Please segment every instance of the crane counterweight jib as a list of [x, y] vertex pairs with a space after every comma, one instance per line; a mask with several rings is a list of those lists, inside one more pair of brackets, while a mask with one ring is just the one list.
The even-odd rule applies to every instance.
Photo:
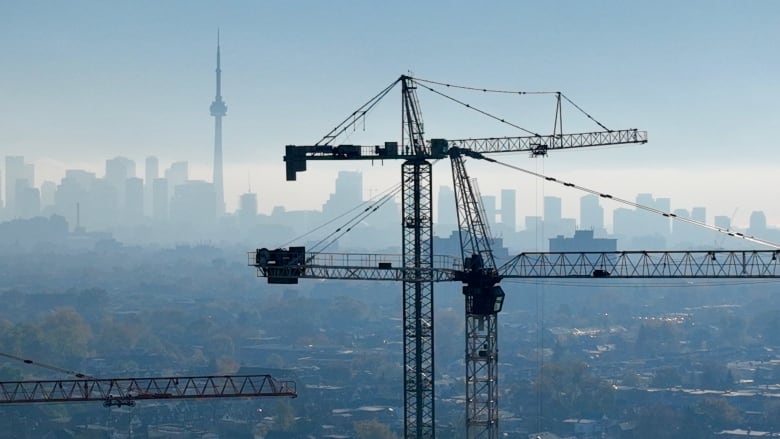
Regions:
[[428, 148], [416, 149], [392, 141], [379, 145], [287, 145], [285, 150], [286, 174], [288, 182], [296, 180], [297, 173], [307, 170], [306, 163], [310, 160], [374, 160], [397, 159], [406, 160], [415, 158], [434, 160], [446, 158], [449, 149], [456, 147], [464, 151], [479, 153], [529, 152], [533, 156], [542, 156], [553, 150], [626, 144], [643, 144], [647, 142], [647, 132], [636, 129], [616, 130], [540, 136], [498, 137], [459, 139], [430, 139]]

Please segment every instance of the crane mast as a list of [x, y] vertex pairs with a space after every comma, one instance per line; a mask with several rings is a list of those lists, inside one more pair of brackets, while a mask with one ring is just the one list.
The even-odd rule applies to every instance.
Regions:
[[431, 274], [433, 266], [432, 165], [426, 158], [424, 130], [415, 86], [409, 77], [401, 76], [403, 115], [403, 130], [402, 147], [413, 155], [402, 164], [402, 241], [403, 267], [412, 268], [403, 279], [404, 407], [405, 424], [405, 437], [435, 438], [434, 421], [435, 415], [434, 373], [433, 286]]

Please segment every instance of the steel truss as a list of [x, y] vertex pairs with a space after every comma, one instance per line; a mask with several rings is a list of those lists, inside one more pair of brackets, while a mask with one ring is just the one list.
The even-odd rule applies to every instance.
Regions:
[[269, 375], [234, 375], [230, 376], [200, 376], [102, 379], [95, 378], [71, 380], [48, 380], [0, 382], [0, 404], [103, 401], [106, 406], [134, 405], [137, 400], [162, 399], [196, 399], [242, 397], [261, 397], [276, 396], [297, 397], [296, 386], [293, 381], [277, 381]]
[[778, 261], [780, 250], [720, 250], [716, 251], [646, 251], [598, 252], [520, 253], [499, 268], [500, 275], [507, 278], [549, 278], [594, 277], [643, 278], [717, 278], [721, 277], [742, 278], [772, 278], [780, 276]]
[[455, 140], [448, 140], [449, 146], [464, 148], [475, 152], [488, 153], [526, 151], [541, 153], [548, 150], [637, 143], [647, 143], [647, 132], [634, 129], [621, 130], [536, 136], [461, 139]]
[[403, 240], [403, 296], [404, 394], [405, 438], [435, 438], [434, 351], [433, 281], [432, 214], [432, 179], [431, 164], [424, 160], [408, 160], [402, 166], [403, 198], [402, 218]]

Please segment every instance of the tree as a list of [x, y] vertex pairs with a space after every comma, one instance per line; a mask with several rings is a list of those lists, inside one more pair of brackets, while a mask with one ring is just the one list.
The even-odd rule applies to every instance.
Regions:
[[562, 363], [547, 363], [542, 368], [541, 375], [537, 380], [537, 390], [543, 397], [543, 409], [545, 413], [554, 413], [557, 419], [562, 419], [570, 417], [599, 417], [612, 409], [614, 402], [614, 390], [608, 382], [592, 375], [588, 365], [583, 362], [564, 362]]
[[399, 436], [393, 433], [391, 429], [387, 425], [375, 420], [367, 420], [365, 421], [358, 421], [353, 424], [353, 429], [359, 439], [399, 439]]
[[72, 308], [68, 307], [58, 309], [47, 315], [40, 327], [44, 335], [44, 343], [53, 362], [61, 364], [72, 362], [77, 362], [82, 359], [88, 357], [89, 349], [89, 343], [92, 338], [92, 332], [90, 327], [78, 312]]

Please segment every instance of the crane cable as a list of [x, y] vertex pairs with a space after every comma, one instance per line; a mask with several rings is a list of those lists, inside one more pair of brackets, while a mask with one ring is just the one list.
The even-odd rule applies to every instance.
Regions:
[[394, 190], [386, 194], [374, 203], [367, 207], [350, 219], [343, 225], [319, 241], [314, 245], [309, 253], [308, 260], [312, 259], [319, 253], [324, 251], [340, 239], [344, 235], [352, 230], [356, 225], [360, 223], [366, 218], [375, 212], [389, 201], [394, 198], [397, 193], [401, 191], [400, 183]]
[[712, 225], [686, 217], [682, 217], [675, 214], [617, 197], [579, 185], [561, 180], [536, 172], [532, 171], [482, 155], [478, 158], [518, 171], [567, 187], [573, 188], [585, 192], [607, 199], [613, 200], [619, 203], [634, 207], [636, 209], [643, 210], [676, 220], [684, 222], [730, 236], [744, 239], [744, 240], [776, 249], [780, 249], [780, 244], [776, 243], [749, 235]]
[[[469, 108], [473, 108], [454, 99], [419, 83], [422, 82], [444, 86], [450, 88], [454, 88], [472, 91], [480, 91], [486, 93], [508, 94], [519, 95], [555, 95], [559, 98], [562, 98], [571, 104], [576, 109], [599, 126], [606, 131], [612, 131], [579, 106], [563, 93], [559, 91], [518, 91], [495, 89], [491, 89], [451, 84], [429, 80], [417, 78], [412, 79], [421, 86], [435, 93], [439, 94], [463, 105], [465, 105]], [[504, 120], [488, 114], [482, 113], [503, 123], [507, 123]], [[522, 130], [528, 132], [527, 130], [520, 128]], [[475, 109], [476, 111], [483, 112]]]
[[364, 211], [370, 209], [370, 207], [362, 208], [372, 202], [376, 199], [385, 195], [382, 194], [392, 191], [397, 194], [397, 188], [401, 187], [399, 183], [390, 188], [386, 189], [375, 196], [361, 203], [346, 211], [310, 230], [280, 245], [279, 247], [286, 247], [292, 243], [297, 242], [335, 222], [340, 219], [357, 210], [363, 208]]
[[419, 86], [465, 107], [493, 119], [529, 134], [534, 136], [543, 137], [537, 133], [519, 126], [515, 124], [471, 105], [436, 90], [430, 87], [415, 81]]
[[401, 80], [397, 79], [352, 113], [318, 141], [315, 145], [328, 145], [332, 142], [339, 136], [345, 132], [351, 127], [355, 126], [360, 118], [364, 118], [366, 114], [372, 110]]
[[81, 373], [71, 370], [65, 369], [28, 359], [5, 353], [0, 352], [0, 357], [4, 357], [10, 359], [21, 362], [25, 364], [32, 365], [47, 369], [79, 378], [92, 379], [96, 379], [98, 378], [85, 374]]

